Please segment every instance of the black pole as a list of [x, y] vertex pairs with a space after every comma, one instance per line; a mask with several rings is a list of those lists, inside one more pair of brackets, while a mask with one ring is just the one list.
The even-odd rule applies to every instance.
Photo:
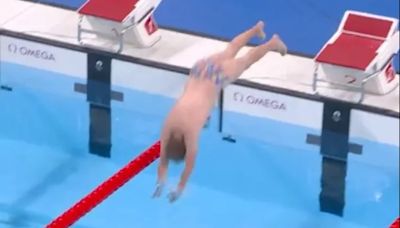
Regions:
[[320, 152], [322, 156], [321, 192], [319, 198], [321, 211], [331, 213], [339, 216], [343, 216], [343, 212], [345, 205], [345, 198], [347, 165], [347, 161], [349, 150], [349, 136], [350, 114], [350, 107], [342, 104], [343, 103], [328, 102], [324, 102], [323, 121], [323, 125], [321, 139]]
[[88, 74], [87, 87], [87, 100], [89, 103], [90, 128], [89, 135], [89, 149], [90, 153], [105, 157], [110, 157], [112, 144], [111, 139], [111, 92], [111, 58], [109, 57], [88, 53], [88, 69], [87, 76]]

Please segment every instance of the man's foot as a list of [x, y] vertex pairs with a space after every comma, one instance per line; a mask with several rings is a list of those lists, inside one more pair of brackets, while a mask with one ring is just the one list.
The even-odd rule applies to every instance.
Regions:
[[266, 35], [264, 31], [264, 27], [265, 25], [263, 21], [259, 21], [254, 27], [254, 28], [256, 31], [257, 36], [262, 40], [264, 40], [266, 37]]
[[282, 56], [286, 55], [287, 51], [287, 47], [283, 41], [280, 38], [277, 34], [272, 35], [274, 36], [267, 42], [270, 42], [272, 46], [273, 46], [275, 51], [279, 52]]

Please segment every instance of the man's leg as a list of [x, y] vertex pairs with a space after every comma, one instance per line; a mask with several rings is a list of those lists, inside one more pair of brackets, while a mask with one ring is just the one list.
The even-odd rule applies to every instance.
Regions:
[[234, 58], [240, 50], [243, 47], [248, 43], [250, 39], [256, 36], [261, 37], [259, 38], [263, 39], [265, 38], [264, 27], [264, 22], [260, 21], [256, 24], [256, 25], [233, 38], [228, 45], [223, 51], [212, 56], [211, 55], [211, 59], [217, 62], [226, 60]]
[[281, 53], [281, 55], [285, 55], [287, 51], [287, 47], [279, 37], [278, 35], [274, 35], [270, 40], [263, 44], [253, 48], [245, 55], [239, 58], [235, 59], [228, 60], [222, 63], [222, 68], [224, 73], [227, 77], [231, 77], [232, 80], [235, 80], [246, 70], [253, 64], [261, 59], [264, 55], [270, 51], [275, 51]]

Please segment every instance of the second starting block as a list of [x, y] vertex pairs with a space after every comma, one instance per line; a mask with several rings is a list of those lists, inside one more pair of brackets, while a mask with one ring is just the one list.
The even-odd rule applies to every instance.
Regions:
[[365, 92], [382, 95], [387, 93], [397, 87], [399, 83], [399, 79], [396, 74], [393, 64], [394, 55], [399, 51], [399, 42], [398, 19], [349, 10], [345, 14], [337, 31], [324, 46], [320, 51], [315, 58], [315, 68], [313, 80], [313, 91], [317, 93], [318, 82], [323, 81], [336, 85], [354, 89], [360, 92], [360, 103], [364, 98]]
[[83, 34], [87, 33], [96, 35], [96, 37], [110, 39], [118, 44], [117, 45], [116, 52], [121, 52], [125, 43], [128, 43], [136, 47], [141, 48], [150, 47], [160, 40], [161, 36], [154, 18], [153, 13], [162, 0], [88, 0], [78, 11], [79, 15], [78, 32], [78, 42], [83, 45], [85, 45]]

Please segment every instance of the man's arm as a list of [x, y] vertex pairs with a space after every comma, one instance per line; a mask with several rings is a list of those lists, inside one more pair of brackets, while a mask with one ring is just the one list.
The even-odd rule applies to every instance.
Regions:
[[185, 167], [183, 173], [182, 173], [180, 181], [178, 185], [178, 189], [179, 191], [183, 191], [190, 176], [192, 172], [195, 162], [196, 151], [190, 151], [187, 155], [186, 159], [185, 160]]
[[160, 162], [158, 168], [157, 186], [155, 191], [153, 195], [153, 197], [158, 197], [161, 195], [163, 188], [165, 184], [168, 167], [168, 161], [165, 157], [163, 153], [162, 153], [160, 157]]
[[185, 162], [185, 167], [183, 172], [182, 173], [181, 178], [176, 190], [172, 192], [169, 194], [169, 198], [170, 202], [173, 202], [177, 200], [182, 193], [185, 188], [194, 167], [197, 153], [197, 136], [196, 138], [192, 138], [187, 141], [187, 147]]
[[164, 184], [166, 180], [166, 178], [168, 167], [168, 160], [163, 156], [161, 157], [160, 158], [160, 162], [158, 168], [158, 178], [157, 183], [160, 184]]

